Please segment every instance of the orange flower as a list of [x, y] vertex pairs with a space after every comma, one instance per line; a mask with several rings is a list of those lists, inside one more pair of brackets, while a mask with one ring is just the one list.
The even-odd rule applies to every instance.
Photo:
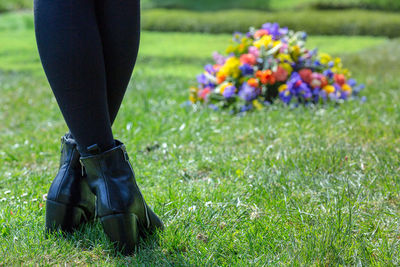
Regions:
[[216, 79], [217, 77], [217, 84], [220, 84], [224, 82], [226, 78], [226, 76], [224, 75], [217, 75]]
[[262, 75], [262, 71], [258, 70], [255, 74], [256, 78], [261, 79]]
[[247, 82], [250, 86], [254, 87], [258, 87], [259, 85], [259, 83], [257, 79], [255, 78], [250, 78]]
[[276, 78], [273, 74], [271, 70], [265, 70], [263, 71], [257, 71], [256, 73], [256, 77], [260, 80], [262, 84], [271, 84], [271, 85], [275, 83], [276, 82]]

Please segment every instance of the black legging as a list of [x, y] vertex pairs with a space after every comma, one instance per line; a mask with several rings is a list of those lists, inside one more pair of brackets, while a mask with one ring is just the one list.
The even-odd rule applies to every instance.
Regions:
[[138, 52], [140, 33], [140, 0], [34, 0], [36, 38], [42, 63], [47, 77], [65, 120], [73, 136], [76, 140], [81, 154], [87, 154], [86, 148], [97, 143], [103, 151], [114, 146], [114, 141], [111, 126], [117, 114], [131, 76]]

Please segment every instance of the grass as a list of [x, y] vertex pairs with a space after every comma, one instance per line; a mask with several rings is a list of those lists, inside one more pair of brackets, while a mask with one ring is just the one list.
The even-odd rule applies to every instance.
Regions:
[[[148, 202], [167, 224], [166, 231], [155, 238], [142, 243], [138, 252], [132, 257], [117, 256], [96, 222], [67, 237], [56, 235], [44, 238], [44, 197], [57, 170], [59, 152], [59, 137], [67, 130], [40, 66], [35, 46], [33, 30], [29, 27], [9, 28], [13, 15], [6, 18], [0, 16], [0, 177], [0, 265], [53, 265], [57, 264], [80, 265], [255, 265], [396, 265], [400, 263], [399, 247], [400, 183], [399, 179], [400, 111], [399, 77], [397, 71], [400, 67], [400, 40], [365, 37], [310, 37], [310, 46], [318, 45], [322, 50], [344, 56], [345, 64], [352, 69], [355, 77], [368, 85], [363, 95], [367, 96], [367, 103], [352, 101], [337, 107], [332, 106], [290, 109], [279, 105], [243, 116], [234, 116], [205, 109], [194, 111], [180, 106], [187, 98], [187, 89], [193, 82], [195, 76], [209, 60], [212, 51], [224, 48], [228, 35], [217, 35], [144, 32], [135, 73], [114, 127], [115, 136], [126, 143], [141, 188]], [[156, 143], [160, 148], [148, 151]]]

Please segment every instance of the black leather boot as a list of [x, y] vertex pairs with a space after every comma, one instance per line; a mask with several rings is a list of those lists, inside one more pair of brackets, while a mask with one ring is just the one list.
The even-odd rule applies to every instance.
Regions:
[[145, 236], [152, 233], [157, 229], [163, 229], [163, 223], [159, 218], [147, 205], [135, 180], [134, 172], [132, 168], [124, 145], [120, 142], [116, 140], [116, 146], [108, 151], [101, 153], [97, 145], [91, 146], [88, 150], [93, 155], [86, 157], [81, 157], [81, 161], [85, 168], [87, 175], [87, 179], [90, 187], [97, 197], [96, 208], [97, 215], [100, 219], [104, 230], [112, 242], [116, 242], [117, 246], [124, 252], [129, 254], [133, 252], [138, 242], [139, 236]]
[[51, 185], [47, 196], [46, 207], [46, 231], [53, 231], [59, 229], [65, 232], [70, 232], [81, 224], [93, 220], [95, 215], [95, 195], [91, 192], [87, 182], [82, 173], [82, 167], [79, 160], [80, 156], [77, 150], [75, 141], [66, 135], [61, 138], [61, 155], [59, 171]]

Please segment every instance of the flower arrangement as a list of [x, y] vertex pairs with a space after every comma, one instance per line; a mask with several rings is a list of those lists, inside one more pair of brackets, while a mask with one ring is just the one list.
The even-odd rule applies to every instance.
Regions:
[[256, 108], [260, 109], [278, 99], [284, 103], [292, 105], [332, 102], [339, 103], [357, 95], [364, 86], [357, 83], [351, 76], [349, 70], [344, 68], [340, 58], [334, 58], [325, 53], [318, 53], [318, 49], [310, 50], [305, 47], [308, 34], [304, 32], [295, 32], [286, 28], [282, 28], [276, 23], [266, 23], [259, 29], [250, 28], [249, 32], [245, 34], [238, 32], [234, 33], [231, 43], [226, 50], [227, 57], [216, 52], [213, 55], [215, 63], [206, 65], [203, 73], [197, 76], [198, 86], [190, 88], [190, 103], [204, 103], [215, 109], [222, 108], [229, 108], [237, 112], [245, 111]]

